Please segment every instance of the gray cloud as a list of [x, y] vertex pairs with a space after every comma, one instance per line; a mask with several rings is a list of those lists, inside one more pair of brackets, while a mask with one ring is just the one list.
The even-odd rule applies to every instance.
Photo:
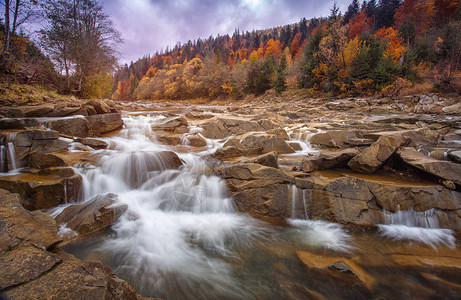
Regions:
[[[309, 18], [329, 15], [329, 10], [333, 5], [333, 0], [320, 1], [310, 0], [301, 1], [297, 0], [103, 0], [105, 10], [111, 17], [117, 29], [121, 32], [124, 43], [120, 46], [121, 58], [121, 63], [127, 63], [170, 46], [174, 46], [178, 42], [183, 43], [194, 39], [233, 33], [236, 28], [246, 31], [248, 30], [269, 28], [297, 22], [303, 17]], [[340, 8], [344, 12], [350, 0], [337, 1]]]

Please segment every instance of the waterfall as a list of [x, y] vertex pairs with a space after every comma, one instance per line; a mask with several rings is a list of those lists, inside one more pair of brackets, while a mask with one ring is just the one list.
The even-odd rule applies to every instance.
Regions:
[[10, 171], [15, 171], [17, 168], [16, 159], [15, 150], [13, 142], [8, 142], [8, 144], [9, 160], [11, 165], [11, 169], [8, 170]]
[[439, 244], [442, 244], [451, 247], [455, 247], [455, 239], [453, 231], [449, 229], [440, 229], [438, 220], [440, 213], [437, 209], [432, 209], [425, 211], [419, 212], [412, 209], [410, 210], [400, 210], [394, 213], [384, 212], [385, 224], [378, 225], [379, 231], [381, 235], [395, 240], [404, 240], [423, 243], [434, 247]]
[[304, 209], [305, 217], [306, 220], [309, 219], [307, 211], [306, 200], [306, 190], [303, 189], [302, 192], [303, 205]]
[[298, 191], [297, 192], [297, 188], [293, 183], [291, 186], [292, 193], [291, 198], [291, 218], [294, 219], [296, 218], [296, 203]]
[[6, 149], [4, 145], [0, 145], [0, 173], [3, 173], [7, 171], [6, 156]]
[[[83, 201], [87, 201], [97, 195], [112, 193], [118, 194], [118, 201], [128, 206], [128, 210], [112, 227], [116, 234], [104, 241], [97, 251], [102, 253], [103, 261], [113, 268], [118, 275], [127, 280], [141, 293], [146, 296], [167, 297], [174, 294], [178, 298], [187, 298], [191, 290], [196, 298], [215, 298], [219, 295], [229, 298], [248, 298], [243, 289], [233, 276], [233, 266], [221, 257], [228, 256], [236, 256], [234, 248], [249, 247], [254, 240], [264, 235], [265, 226], [258, 221], [246, 216], [236, 213], [233, 201], [227, 196], [226, 183], [221, 178], [207, 173], [207, 162], [195, 154], [172, 153], [171, 148], [156, 143], [155, 135], [150, 126], [162, 117], [128, 116], [125, 120], [125, 128], [121, 130], [118, 136], [104, 139], [110, 146], [110, 150], [105, 150], [97, 166], [81, 165], [76, 168], [83, 180]], [[171, 158], [177, 156], [181, 159], [183, 165], [178, 167]]]

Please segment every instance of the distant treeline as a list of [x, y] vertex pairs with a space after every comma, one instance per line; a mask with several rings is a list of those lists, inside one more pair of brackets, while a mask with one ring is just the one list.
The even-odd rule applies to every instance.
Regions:
[[287, 89], [304, 89], [313, 94], [320, 93], [332, 95], [357, 95], [381, 93], [394, 94], [403, 89], [418, 91], [418, 87], [425, 89], [448, 92], [459, 92], [461, 49], [461, 9], [459, 0], [384, 0], [377, 2], [373, 0], [361, 2], [354, 0], [343, 15], [335, 4], [328, 18], [303, 19], [298, 23], [261, 31], [243, 32], [236, 30], [232, 36], [227, 35], [195, 40], [140, 59], [120, 68], [115, 76], [116, 88], [113, 97], [117, 99], [182, 99], [203, 97], [212, 98], [229, 96], [241, 97], [247, 94], [259, 95], [272, 88], [279, 94]]

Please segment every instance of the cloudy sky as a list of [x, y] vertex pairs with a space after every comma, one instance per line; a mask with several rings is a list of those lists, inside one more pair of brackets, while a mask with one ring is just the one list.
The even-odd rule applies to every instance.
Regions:
[[[123, 43], [119, 49], [122, 55], [120, 63], [128, 63], [146, 55], [154, 53], [169, 46], [173, 46], [178, 42], [183, 43], [194, 39], [226, 34], [232, 34], [236, 28], [243, 30], [264, 29], [297, 22], [303, 17], [309, 18], [329, 15], [329, 11], [335, 0], [325, 0], [321, 1], [315, 0], [102, 0], [105, 10], [111, 17], [118, 30], [122, 33]], [[351, 1], [347, 0], [337, 0], [339, 8], [344, 12]]]

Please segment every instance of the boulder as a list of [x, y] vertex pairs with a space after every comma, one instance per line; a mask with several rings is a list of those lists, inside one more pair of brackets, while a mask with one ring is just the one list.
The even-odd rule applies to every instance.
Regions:
[[293, 150], [297, 151], [301, 151], [302, 149], [302, 147], [300, 143], [296, 141], [288, 141], [287, 143]]
[[255, 132], [251, 132], [244, 135], [239, 138], [233, 138], [227, 141], [224, 145], [224, 147], [233, 146], [241, 149], [244, 153], [249, 154], [267, 153], [275, 151], [280, 154], [287, 153], [293, 153], [295, 152], [287, 143], [283, 138], [270, 134]]
[[21, 129], [26, 129], [26, 127], [33, 127], [38, 126], [41, 124], [35, 119], [29, 118], [25, 119], [5, 118], [1, 118], [0, 121], [0, 130]]
[[446, 114], [461, 114], [461, 103], [456, 103], [456, 104], [442, 108], [442, 112]]
[[110, 113], [106, 114], [91, 115], [85, 118], [92, 124], [92, 136], [99, 136], [119, 129], [123, 127], [123, 121], [120, 113]]
[[189, 142], [189, 145], [195, 147], [203, 147], [207, 146], [207, 141], [201, 136], [197, 134], [192, 134], [194, 135], [189, 135], [186, 137]]
[[300, 169], [305, 172], [312, 172], [316, 170], [344, 167], [345, 167], [350, 160], [361, 152], [357, 149], [351, 148], [338, 151], [322, 151], [318, 156], [314, 156], [306, 157], [302, 160]]
[[0, 292], [9, 299], [35, 299], [39, 298], [68, 299], [143, 299], [127, 283], [117, 278], [109, 268], [98, 262], [83, 262], [64, 252], [56, 246], [61, 240], [57, 233], [58, 229], [56, 223], [50, 216], [38, 211], [30, 212], [23, 208], [20, 203], [20, 197], [16, 194], [12, 194], [4, 190], [0, 190], [0, 242], [0, 269], [2, 270], [0, 278]]
[[185, 114], [185, 117], [189, 119], [195, 119], [200, 120], [209, 119], [214, 117], [214, 115], [209, 113], [201, 112], [192, 111]]
[[19, 195], [0, 189], [0, 224], [3, 224], [0, 228], [0, 254], [8, 250], [17, 246], [22, 243], [28, 243], [39, 249], [45, 250], [50, 248], [60, 242], [60, 238], [57, 234], [57, 226], [53, 219], [42, 212], [36, 211], [31, 212], [23, 208], [21, 204], [21, 199]]
[[92, 135], [93, 125], [86, 119], [82, 117], [72, 117], [70, 118], [60, 119], [52, 121], [47, 122], [46, 125], [53, 130], [55, 130], [63, 134], [72, 136], [83, 137], [87, 137]]
[[85, 234], [97, 232], [102, 230], [113, 224], [125, 212], [128, 207], [127, 205], [117, 203], [117, 196], [114, 194], [107, 194], [105, 195], [100, 195], [82, 204], [79, 204], [68, 207], [60, 214], [55, 219], [57, 223], [65, 223], [67, 227], [81, 234]]
[[247, 163], [254, 163], [274, 168], [278, 168], [278, 153], [274, 151], [267, 153], [259, 156], [252, 160], [247, 161]]
[[107, 104], [100, 100], [90, 100], [85, 103], [85, 106], [92, 106], [96, 112], [96, 114], [104, 114], [111, 113], [111, 109]]
[[449, 151], [448, 154], [448, 158], [449, 158], [453, 161], [459, 163], [461, 163], [461, 150], [456, 150], [458, 151]]
[[58, 155], [52, 153], [48, 153], [36, 152], [37, 153], [32, 153], [30, 156], [30, 166], [33, 168], [39, 169], [43, 169], [53, 167], [59, 167], [66, 166], [66, 163], [63, 158]]
[[357, 155], [348, 162], [348, 166], [353, 170], [358, 172], [367, 173], [372, 173], [382, 166], [382, 165], [398, 148], [402, 146], [406, 143], [406, 139], [400, 135], [396, 134], [397, 135], [382, 136], [377, 141]]
[[347, 146], [345, 144], [348, 140], [357, 138], [356, 132], [352, 131], [344, 130], [328, 130], [330, 131], [316, 133], [310, 136], [309, 141], [312, 144], [319, 145], [336, 148], [343, 148]]
[[45, 209], [57, 206], [66, 203], [78, 200], [82, 182], [82, 178], [78, 175], [73, 175], [69, 177], [61, 178], [53, 176], [47, 176], [28, 174], [24, 173], [24, 174], [5, 176], [0, 177], [0, 188], [7, 190], [13, 193], [18, 193], [21, 198], [21, 204], [26, 208], [30, 210]]
[[76, 141], [84, 145], [91, 147], [95, 149], [106, 149], [108, 146], [109, 145], [105, 142], [101, 140], [90, 138], [80, 138], [76, 139]]
[[172, 132], [179, 134], [187, 133], [188, 131], [188, 127], [189, 125], [187, 119], [183, 117], [171, 117], [164, 119], [160, 122], [157, 124], [153, 125], [153, 129], [160, 130], [162, 130]]
[[245, 154], [245, 151], [242, 149], [238, 147], [232, 146], [228, 146], [221, 148], [217, 149], [213, 155], [212, 156], [219, 159], [224, 159], [228, 158], [241, 156]]
[[179, 135], [173, 134], [166, 134], [156, 133], [156, 137], [157, 141], [163, 144], [169, 145], [176, 146], [181, 144], [181, 139]]
[[416, 168], [428, 173], [436, 176], [445, 180], [452, 181], [458, 185], [461, 185], [461, 165], [459, 164], [446, 161], [441, 161], [424, 155], [412, 148], [406, 147], [397, 151], [398, 156], [406, 163]]
[[250, 121], [242, 119], [234, 118], [228, 118], [216, 117], [205, 121], [202, 125], [202, 135], [207, 138], [218, 139], [225, 138], [234, 134], [238, 135], [253, 131], [265, 131], [265, 128], [255, 121]]

